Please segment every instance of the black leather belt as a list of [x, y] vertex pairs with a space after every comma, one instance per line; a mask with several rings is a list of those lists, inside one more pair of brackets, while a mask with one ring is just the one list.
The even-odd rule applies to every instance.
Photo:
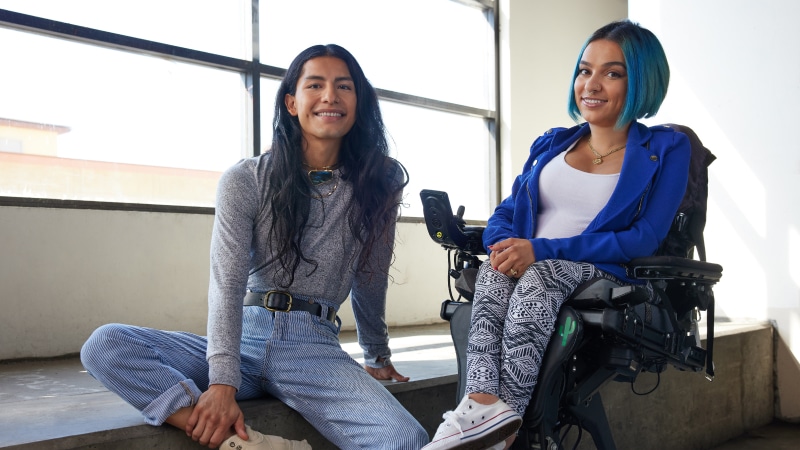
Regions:
[[273, 312], [305, 311], [333, 322], [335, 320], [337, 311], [331, 307], [327, 307], [327, 314], [323, 315], [324, 308], [321, 304], [295, 298], [289, 293], [281, 291], [270, 291], [266, 293], [247, 292], [244, 301], [244, 306], [259, 306]]

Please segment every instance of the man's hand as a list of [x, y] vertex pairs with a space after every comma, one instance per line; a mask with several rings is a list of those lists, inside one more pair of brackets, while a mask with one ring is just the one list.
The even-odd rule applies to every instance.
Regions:
[[202, 445], [212, 448], [218, 448], [224, 440], [230, 437], [233, 430], [243, 439], [248, 439], [245, 429], [243, 414], [235, 400], [237, 390], [232, 386], [217, 384], [210, 386], [208, 390], [201, 395], [187, 422], [185, 430], [188, 436]]
[[403, 376], [396, 371], [393, 365], [389, 365], [381, 368], [373, 368], [365, 365], [365, 370], [374, 378], [378, 380], [392, 380], [400, 382], [407, 382], [411, 378]]

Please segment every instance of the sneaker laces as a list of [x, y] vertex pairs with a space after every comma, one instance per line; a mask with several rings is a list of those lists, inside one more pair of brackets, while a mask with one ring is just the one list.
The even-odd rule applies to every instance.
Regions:
[[[458, 416], [459, 414], [454, 411], [448, 411], [443, 414], [442, 418], [444, 419], [443, 426], [448, 426], [452, 425], [456, 427], [461, 435], [463, 436], [463, 430], [458, 420]], [[462, 416], [466, 413], [461, 413]]]

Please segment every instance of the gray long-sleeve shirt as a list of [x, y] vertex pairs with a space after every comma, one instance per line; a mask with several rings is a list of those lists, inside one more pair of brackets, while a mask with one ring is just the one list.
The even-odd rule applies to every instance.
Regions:
[[293, 282], [287, 289], [276, 285], [274, 274], [281, 273], [280, 264], [273, 253], [274, 246], [268, 240], [272, 216], [268, 206], [263, 206], [269, 190], [268, 177], [272, 174], [269, 154], [242, 160], [223, 174], [218, 185], [214, 226], [211, 242], [211, 267], [209, 293], [208, 342], [209, 384], [226, 384], [238, 388], [241, 382], [240, 365], [240, 345], [242, 330], [242, 305], [246, 290], [266, 292], [272, 289], [287, 290], [296, 296], [338, 306], [342, 304], [350, 293], [360, 343], [367, 364], [377, 366], [376, 358], [390, 356], [387, 327], [385, 321], [385, 305], [388, 280], [386, 275], [391, 259], [395, 229], [389, 230], [390, 245], [376, 245], [372, 252], [374, 275], [356, 271], [361, 246], [352, 236], [348, 222], [347, 208], [352, 198], [352, 185], [336, 175], [336, 180], [320, 187], [322, 194], [331, 190], [333, 182], [339, 182], [331, 196], [311, 200], [309, 219], [303, 240], [303, 252], [306, 257], [318, 263], [317, 268], [301, 260]]

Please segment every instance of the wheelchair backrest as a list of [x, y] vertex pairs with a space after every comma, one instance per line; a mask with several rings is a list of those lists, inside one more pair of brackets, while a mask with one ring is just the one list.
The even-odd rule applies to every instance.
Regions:
[[696, 247], [700, 261], [706, 261], [706, 256], [703, 235], [707, 214], [708, 180], [708, 166], [717, 158], [702, 143], [694, 131], [690, 127], [674, 124], [666, 124], [664, 125], [684, 134], [689, 138], [691, 149], [691, 155], [688, 181], [685, 195], [679, 207], [671, 228], [667, 236], [663, 241], [656, 254], [660, 256], [675, 256], [692, 259]]

